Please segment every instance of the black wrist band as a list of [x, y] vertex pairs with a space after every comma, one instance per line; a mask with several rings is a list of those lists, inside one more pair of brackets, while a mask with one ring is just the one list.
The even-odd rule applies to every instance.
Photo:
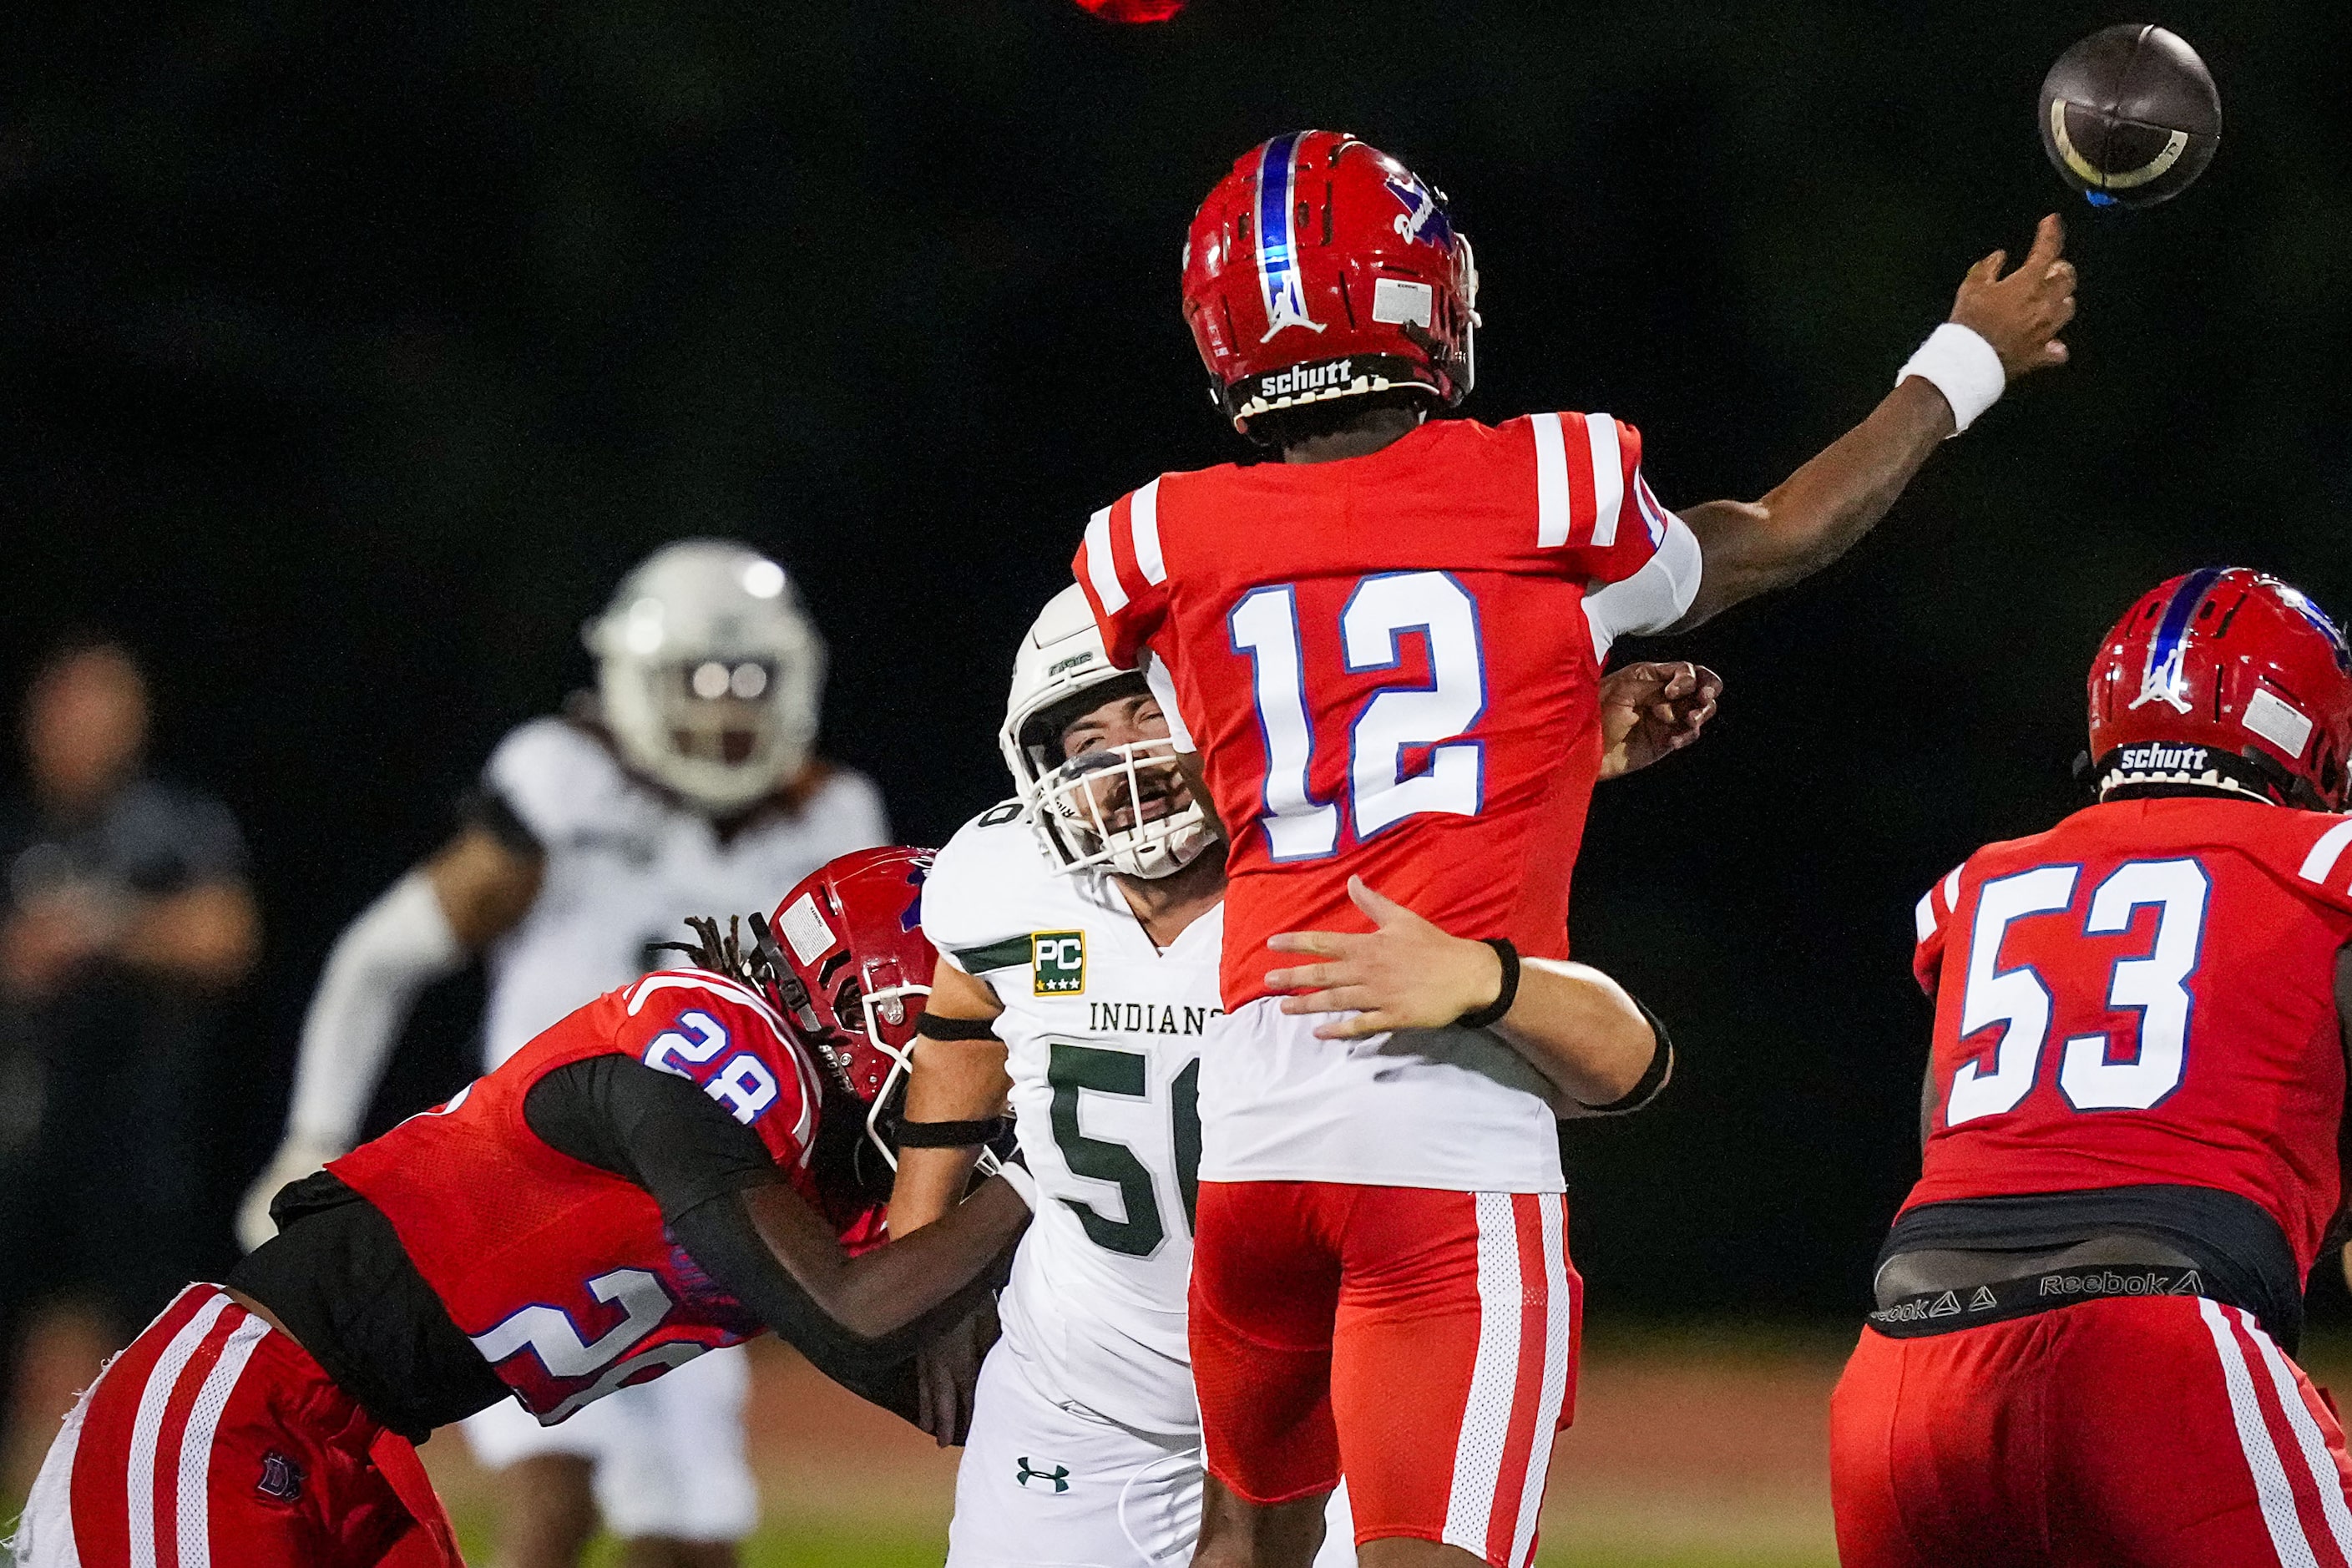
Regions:
[[926, 1011], [918, 1019], [918, 1033], [930, 1039], [945, 1041], [996, 1040], [992, 1020], [947, 1016]]
[[1496, 952], [1501, 963], [1501, 979], [1497, 997], [1486, 1006], [1465, 1013], [1455, 1021], [1459, 1026], [1473, 1028], [1487, 1028], [1499, 1022], [1507, 1016], [1514, 1003], [1520, 981], [1521, 961], [1514, 944], [1507, 938], [1481, 939]]
[[895, 1142], [899, 1149], [977, 1147], [991, 1142], [1005, 1130], [1005, 1119], [999, 1117], [981, 1120], [920, 1122], [900, 1121]]

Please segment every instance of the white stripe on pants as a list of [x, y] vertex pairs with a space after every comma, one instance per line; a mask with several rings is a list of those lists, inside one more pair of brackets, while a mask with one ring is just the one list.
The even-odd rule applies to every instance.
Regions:
[[[2283, 1568], [2316, 1568], [2317, 1559], [2300, 1516], [2289, 1468], [2295, 1465], [2318, 1494], [2324, 1517], [2338, 1552], [2352, 1559], [2352, 1510], [2347, 1510], [2342, 1479], [2327, 1451], [2325, 1438], [2303, 1401], [2299, 1381], [2274, 1343], [2248, 1313], [2200, 1298], [2198, 1306], [2220, 1360], [2237, 1435], [2250, 1468], [2269, 1535]], [[2294, 1453], [2282, 1454], [2260, 1403], [2253, 1367], [2231, 1329], [2233, 1316], [2252, 1343], [2296, 1442]]]
[[[1478, 1289], [1481, 1315], [1476, 1363], [1458, 1437], [1443, 1541], [1485, 1559], [1499, 1525], [1506, 1526], [1509, 1563], [1525, 1564], [1531, 1554], [1552, 1441], [1565, 1395], [1570, 1349], [1570, 1294], [1566, 1279], [1565, 1194], [1474, 1194], [1478, 1226]], [[1521, 1395], [1526, 1309], [1539, 1293], [1543, 1336], [1530, 1433], [1517, 1434], [1527, 1444], [1525, 1474], [1516, 1488], [1506, 1491], [1503, 1477], [1514, 1446], [1513, 1415]], [[1517, 1205], [1536, 1205], [1540, 1243], [1532, 1256], [1522, 1247]]]

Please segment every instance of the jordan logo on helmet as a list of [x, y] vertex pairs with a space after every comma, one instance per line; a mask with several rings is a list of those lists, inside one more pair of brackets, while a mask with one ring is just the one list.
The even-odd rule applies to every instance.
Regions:
[[2222, 568], [2205, 568], [2188, 576], [2165, 608], [2150, 647], [2140, 693], [2129, 707], [2133, 710], [2159, 699], [2184, 715], [2191, 710], [2191, 703], [2185, 688], [2183, 663], [2190, 623], [2210, 589], [2222, 576]]
[[1272, 139], [1261, 153], [1255, 206], [1256, 261], [1269, 325], [1260, 341], [1266, 342], [1286, 327], [1303, 326], [1319, 334], [1327, 329], [1308, 315], [1294, 232], [1295, 192], [1295, 152], [1298, 135], [1295, 133]]
[[2162, 700], [2182, 713], [2189, 712], [2191, 705], [2183, 689], [2182, 657], [2186, 647], [2177, 641], [2161, 664], [2151, 663], [2144, 678], [2140, 693], [2129, 706], [2135, 710], [2152, 700]]

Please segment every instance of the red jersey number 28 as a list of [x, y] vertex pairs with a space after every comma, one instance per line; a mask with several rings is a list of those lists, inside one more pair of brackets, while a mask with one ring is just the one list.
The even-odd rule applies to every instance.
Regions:
[[[1415, 571], [1370, 575], [1359, 580], [1339, 617], [1343, 666], [1351, 676], [1399, 667], [1402, 636], [1418, 630], [1426, 639], [1431, 677], [1428, 685], [1384, 687], [1365, 703], [1349, 730], [1347, 801], [1359, 841], [1423, 812], [1476, 816], [1484, 799], [1484, 754], [1479, 742], [1461, 740], [1486, 706], [1486, 679], [1476, 605], [1468, 591], [1446, 572]], [[1305, 692], [1307, 679], [1294, 585], [1260, 586], [1241, 598], [1227, 617], [1232, 647], [1252, 658], [1255, 702], [1267, 758], [1260, 820], [1272, 860], [1287, 863], [1334, 855], [1341, 835], [1341, 802], [1315, 798], [1308, 781], [1317, 741]], [[1425, 749], [1427, 765], [1406, 773], [1405, 752]]]
[[[2089, 937], [2129, 931], [2137, 910], [2153, 905], [2158, 911], [2153, 942], [2147, 955], [2116, 960], [2107, 977], [2105, 1005], [2139, 1014], [2137, 1050], [2102, 1032], [2066, 1038], [2057, 1074], [2057, 1089], [2073, 1110], [2152, 1109], [2180, 1085], [2186, 1066], [2191, 1000], [2185, 983], [2197, 969], [2210, 883], [2204, 868], [2193, 858], [2126, 861], [2101, 881], [2091, 896], [2083, 931]], [[2053, 995], [2031, 963], [2006, 970], [1997, 968], [2005, 934], [2012, 921], [2071, 909], [2081, 867], [2043, 866], [1989, 881], [1979, 889], [1958, 1029], [1963, 1041], [1995, 1026], [2007, 1026], [1989, 1061], [1981, 1057], [1963, 1063], [1954, 1075], [1946, 1106], [1946, 1126], [2013, 1110], [2033, 1089], [2052, 1023]]]

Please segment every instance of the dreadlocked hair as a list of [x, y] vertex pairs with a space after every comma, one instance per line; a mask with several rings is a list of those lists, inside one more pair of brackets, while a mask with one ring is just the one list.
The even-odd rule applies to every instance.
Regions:
[[646, 952], [680, 952], [695, 969], [703, 969], [759, 991], [764, 976], [752, 973], [752, 965], [764, 957], [754, 940], [750, 951], [743, 950], [743, 917], [735, 913], [727, 918], [727, 936], [719, 936], [719, 921], [711, 914], [688, 914], [686, 929], [695, 934], [692, 942], [649, 942]]
[[661, 942], [650, 944], [648, 952], [675, 952], [682, 954], [690, 966], [724, 975], [756, 992], [797, 990], [790, 976], [779, 962], [763, 921], [754, 915], [751, 945], [747, 948], [742, 942], [742, 918], [730, 915], [723, 937], [715, 916], [689, 916], [686, 922], [698, 940], [693, 942]]
[[743, 917], [730, 916], [723, 936], [714, 916], [691, 916], [685, 921], [697, 939], [694, 942], [661, 942], [649, 945], [648, 952], [677, 952], [693, 967], [722, 975], [762, 996], [779, 1000], [803, 1043], [812, 1046], [845, 1091], [850, 1088], [849, 1067], [827, 1037], [828, 1032], [806, 989], [788, 965], [766, 919], [755, 911], [749, 918], [750, 946], [745, 946]]

